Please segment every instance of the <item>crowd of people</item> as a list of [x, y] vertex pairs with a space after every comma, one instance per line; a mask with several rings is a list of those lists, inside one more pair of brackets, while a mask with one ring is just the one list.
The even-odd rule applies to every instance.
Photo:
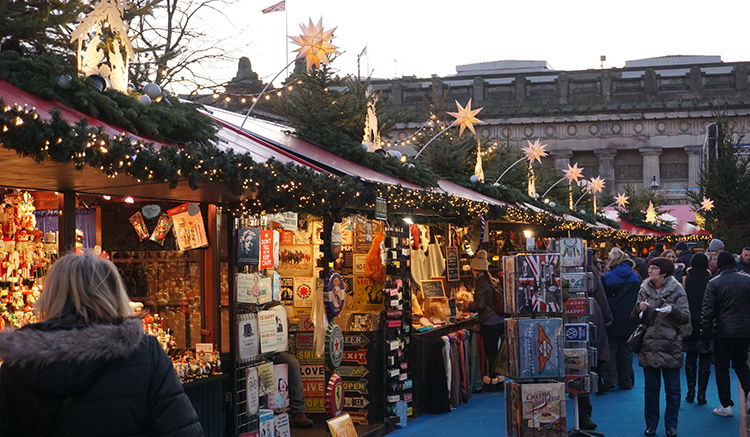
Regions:
[[745, 247], [738, 256], [725, 251], [723, 241], [714, 238], [706, 251], [692, 252], [685, 241], [678, 241], [673, 250], [664, 248], [661, 243], [656, 244], [645, 259], [629, 255], [618, 247], [612, 248], [604, 262], [594, 268], [603, 270], [602, 281], [613, 320], [606, 328], [609, 345], [609, 360], [599, 362], [601, 383], [596, 395], [602, 395], [616, 387], [622, 390], [631, 390], [634, 384], [633, 352], [628, 345], [628, 339], [639, 323], [647, 326], [637, 363], [643, 368], [645, 436], [654, 436], [660, 420], [660, 392], [663, 379], [666, 401], [663, 419], [667, 437], [677, 437], [678, 417], [682, 395], [681, 370], [684, 366], [687, 389], [684, 401], [706, 405], [706, 393], [713, 363], [720, 404], [712, 412], [719, 416], [733, 416], [729, 368], [734, 369], [744, 392], [750, 395], [750, 369], [747, 362], [750, 345], [750, 265], [750, 247]]

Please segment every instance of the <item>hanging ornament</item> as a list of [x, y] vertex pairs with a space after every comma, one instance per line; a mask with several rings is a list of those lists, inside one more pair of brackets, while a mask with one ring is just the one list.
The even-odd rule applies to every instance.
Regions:
[[366, 92], [367, 98], [367, 112], [365, 122], [364, 134], [362, 143], [368, 152], [373, 152], [380, 147], [381, 141], [378, 126], [378, 121], [375, 107], [377, 100], [377, 98], [373, 96], [374, 92], [369, 90]]
[[522, 148], [524, 154], [530, 165], [536, 160], [541, 164], [542, 163], [541, 158], [548, 156], [545, 150], [547, 146], [545, 143], [543, 146], [537, 138], [533, 144], [528, 139], [527, 141], [530, 146]]
[[702, 209], [706, 211], [710, 211], [713, 209], [714, 205], [714, 201], [708, 198], [704, 197], [703, 196], [703, 200], [701, 202], [701, 208], [699, 209]]
[[649, 205], [647, 210], [646, 213], [646, 222], [653, 224], [657, 221], [656, 217], [657, 217], [656, 211], [652, 202], [653, 201], [649, 201]]
[[484, 182], [484, 175], [482, 163], [482, 155], [480, 141], [477, 137], [477, 155], [475, 169], [475, 175], [478, 181], [482, 183]]
[[322, 16], [315, 26], [310, 18], [308, 26], [300, 24], [303, 33], [299, 36], [290, 37], [294, 43], [300, 46], [295, 52], [298, 52], [298, 59], [305, 58], [307, 71], [309, 73], [311, 66], [314, 65], [319, 69], [321, 63], [329, 65], [328, 54], [339, 54], [338, 47], [331, 44], [332, 37], [336, 28], [326, 31], [322, 28]]
[[596, 199], [597, 201], [596, 193], [602, 192], [605, 185], [605, 181], [598, 176], [595, 178], [590, 178], [590, 188], [593, 193], [593, 211], [595, 216], [597, 213], [597, 206]]
[[615, 199], [617, 205], [624, 208], [629, 202], [628, 199], [630, 198], [623, 193], [618, 193], [618, 194]]
[[579, 168], [576, 162], [572, 167], [568, 163], [568, 169], [564, 171], [565, 177], [569, 183], [569, 209], [574, 209], [572, 194], [572, 189], [571, 184], [576, 181], [576, 184], [581, 177], [582, 179], [582, 175], [583, 167]]
[[457, 100], [456, 103], [458, 112], [453, 113], [448, 111], [448, 114], [457, 118], [450, 126], [460, 126], [459, 137], [461, 136], [466, 127], [471, 130], [472, 134], [476, 135], [473, 123], [483, 124], [485, 123], [474, 116], [479, 113], [483, 108], [478, 108], [474, 110], [471, 109], [471, 98], [464, 109]]

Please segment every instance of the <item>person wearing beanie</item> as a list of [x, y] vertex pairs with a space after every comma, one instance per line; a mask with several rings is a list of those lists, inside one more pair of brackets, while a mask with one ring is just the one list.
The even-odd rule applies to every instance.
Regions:
[[633, 269], [635, 264], [628, 255], [615, 246], [609, 253], [608, 272], [603, 275], [602, 280], [605, 292], [614, 321], [606, 329], [610, 354], [610, 364], [604, 369], [609, 373], [602, 376], [603, 380], [614, 382], [616, 377], [619, 388], [625, 390], [631, 390], [634, 383], [633, 352], [627, 344], [627, 340], [636, 327], [629, 317], [630, 312], [635, 305], [640, 284], [640, 279], [638, 275]]
[[733, 417], [729, 369], [731, 364], [745, 393], [750, 394], [750, 369], [747, 364], [748, 352], [750, 345], [750, 311], [750, 276], [737, 272], [735, 259], [730, 253], [721, 251], [717, 258], [718, 275], [709, 281], [704, 295], [701, 318], [701, 339], [710, 339], [713, 334], [714, 344], [714, 364], [716, 375], [716, 384], [721, 404], [713, 410], [713, 415]]
[[692, 254], [686, 242], [684, 241], [679, 241], [675, 246], [675, 251], [677, 255], [676, 263], [683, 264], [686, 268], [691, 266], [690, 261], [691, 263]]
[[687, 295], [691, 318], [692, 334], [684, 338], [682, 343], [683, 351], [686, 352], [685, 371], [687, 383], [687, 393], [685, 400], [690, 403], [694, 401], [696, 394], [696, 376], [697, 378], [697, 398], [698, 405], [706, 404], [706, 392], [711, 370], [712, 357], [710, 343], [702, 341], [700, 337], [700, 324], [702, 304], [706, 287], [712, 276], [708, 269], [708, 259], [704, 253], [698, 253], [692, 256], [690, 266], [687, 270], [687, 276], [683, 277], [683, 286]]
[[712, 239], [709, 244], [708, 251], [712, 252], [717, 253], [724, 250], [724, 244], [721, 240], [717, 239]]
[[659, 257], [663, 253], [664, 249], [663, 243], [656, 243], [653, 250], [649, 253], [646, 259], [646, 261], [650, 261], [651, 259]]
[[478, 318], [481, 325], [481, 332], [488, 365], [488, 375], [484, 375], [483, 380], [484, 384], [496, 385], [502, 382], [505, 378], [495, 372], [495, 361], [499, 348], [499, 343], [504, 332], [504, 315], [495, 313], [493, 308], [495, 293], [495, 283], [488, 271], [488, 256], [486, 250], [479, 250], [470, 264], [471, 270], [474, 276], [474, 301], [467, 304], [468, 310], [478, 313]]

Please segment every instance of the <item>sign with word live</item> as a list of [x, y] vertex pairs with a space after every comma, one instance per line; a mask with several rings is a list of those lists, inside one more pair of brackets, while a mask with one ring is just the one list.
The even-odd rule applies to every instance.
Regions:
[[588, 323], [566, 323], [564, 331], [565, 333], [565, 341], [570, 342], [589, 342], [589, 327]]
[[588, 300], [584, 298], [582, 299], [576, 298], [567, 300], [565, 304], [566, 317], [577, 317], [586, 316], [587, 312]]
[[302, 381], [303, 392], [305, 397], [310, 396], [325, 396], [325, 380], [315, 381], [306, 381]]

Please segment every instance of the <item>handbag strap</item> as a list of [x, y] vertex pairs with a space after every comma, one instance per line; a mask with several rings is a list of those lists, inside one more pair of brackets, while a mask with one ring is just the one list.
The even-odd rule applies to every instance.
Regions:
[[664, 303], [665, 303], [666, 299], [662, 297], [658, 306], [656, 307], [649, 320], [646, 324], [646, 326], [652, 326], [656, 318], [658, 311], [657, 313], [656, 309], [661, 308]]

